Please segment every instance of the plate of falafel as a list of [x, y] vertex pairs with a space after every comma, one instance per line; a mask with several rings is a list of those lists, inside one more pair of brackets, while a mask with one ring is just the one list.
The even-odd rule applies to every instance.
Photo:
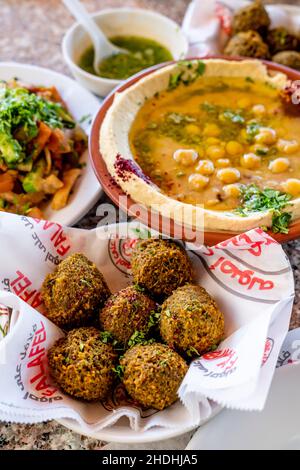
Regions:
[[300, 10], [298, 6], [282, 4], [264, 6], [262, 0], [256, 0], [252, 2], [239, 1], [231, 2], [224, 1], [224, 4], [233, 9], [230, 31], [228, 40], [223, 50], [226, 55], [233, 56], [254, 57], [252, 58], [266, 59], [300, 71], [300, 39], [299, 35], [300, 25]]
[[[252, 231], [222, 246], [211, 248], [190, 246], [176, 240], [165, 238], [136, 222], [119, 224], [90, 231], [68, 228], [63, 229], [64, 254], [55, 259], [49, 254], [53, 247], [53, 231], [58, 229], [46, 222], [3, 214], [0, 241], [3, 246], [3, 264], [0, 272], [10, 289], [0, 291], [0, 303], [13, 311], [17, 315], [8, 334], [0, 343], [0, 354], [2, 345], [6, 345], [7, 363], [1, 369], [6, 379], [0, 389], [0, 417], [5, 420], [8, 413], [17, 422], [38, 422], [51, 418], [76, 431], [102, 440], [122, 442], [146, 442], [165, 439], [184, 433], [212, 418], [228, 400], [234, 408], [234, 396], [241, 407], [240, 389], [247, 394], [256, 388], [268, 394], [268, 387], [257, 383], [270, 320], [283, 337], [289, 321], [293, 284], [291, 271], [281, 247], [263, 232]], [[258, 245], [261, 252], [260, 261], [264, 267], [274, 249], [266, 280], [249, 276], [249, 270], [242, 275], [242, 268], [253, 256]], [[17, 233], [20, 241], [18, 257], [12, 256], [11, 250]], [[269, 353], [276, 355], [281, 343], [273, 333], [274, 343]], [[31, 281], [30, 291], [25, 290], [20, 274], [26, 272], [26, 281]], [[242, 355], [252, 347], [255, 343], [254, 359]], [[226, 269], [220, 269], [225, 253], [228, 258]], [[275, 363], [266, 368], [270, 381]], [[18, 388], [15, 381], [16, 363], [18, 372]], [[19, 276], [17, 283], [14, 278], [16, 271]], [[246, 279], [253, 286], [248, 289]], [[252, 404], [257, 399], [251, 394]], [[237, 265], [234, 273], [232, 261]]]
[[[54, 272], [47, 275], [42, 286], [42, 296], [45, 306], [45, 314], [49, 320], [67, 332], [66, 336], [58, 340], [47, 353], [51, 376], [63, 391], [71, 396], [91, 402], [105, 400], [112, 390], [117, 375], [130, 398], [145, 409], [151, 408], [161, 411], [173, 404], [178, 398], [177, 391], [188, 369], [188, 364], [192, 359], [216, 348], [224, 336], [224, 318], [215, 301], [204, 288], [193, 283], [193, 268], [186, 251], [180, 244], [173, 240], [150, 237], [138, 240], [131, 253], [131, 266], [132, 284], [111, 295], [103, 275], [89, 259], [81, 253], [72, 254], [62, 261]], [[96, 357], [95, 367], [91, 366]]]
[[[300, 12], [299, 8], [287, 5], [277, 5], [277, 9], [281, 7], [283, 11], [282, 17], [275, 17], [279, 25], [275, 27], [272, 24], [272, 19], [261, 0], [256, 0], [236, 10], [233, 15], [231, 36], [225, 47], [224, 52], [227, 55], [250, 57], [269, 60], [285, 66], [300, 70], [300, 40], [299, 36], [300, 18]], [[296, 8], [296, 13], [299, 17], [298, 26], [289, 20]]]

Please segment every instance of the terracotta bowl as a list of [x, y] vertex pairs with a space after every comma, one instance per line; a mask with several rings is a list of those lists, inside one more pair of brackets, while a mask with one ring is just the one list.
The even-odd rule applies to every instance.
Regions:
[[[168, 235], [191, 242], [195, 240], [195, 234], [193, 230], [185, 226], [184, 229], [172, 220], [167, 220], [158, 213], [153, 216], [153, 211], [150, 219], [150, 212], [148, 208], [144, 206], [140, 206], [138, 213], [132, 210], [133, 205], [136, 210], [136, 202], [124, 193], [120, 187], [114, 182], [107, 169], [99, 148], [99, 139], [100, 131], [103, 121], [108, 110], [114, 101], [115, 92], [122, 92], [136, 83], [144, 77], [151, 74], [158, 69], [176, 62], [170, 62], [152, 67], [130, 78], [117, 88], [106, 98], [94, 119], [89, 141], [89, 148], [90, 156], [95, 173], [104, 190], [113, 202], [129, 216], [138, 218], [144, 224], [151, 227], [161, 233], [165, 232], [164, 227], [168, 227]], [[228, 239], [238, 234], [237, 232], [209, 232], [205, 231], [203, 235], [204, 243], [211, 246]], [[300, 236], [300, 219], [291, 224], [289, 230], [289, 234], [276, 234], [269, 232], [271, 236], [281, 243], [296, 239]], [[300, 72], [278, 64], [267, 61], [261, 61], [269, 68], [267, 69], [285, 73], [290, 80], [300, 80]], [[243, 60], [243, 57], [215, 56], [191, 58], [194, 59], [214, 58], [230, 60]]]

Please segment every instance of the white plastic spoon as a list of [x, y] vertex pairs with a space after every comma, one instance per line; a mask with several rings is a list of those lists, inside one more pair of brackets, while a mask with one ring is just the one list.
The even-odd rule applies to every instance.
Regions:
[[126, 50], [119, 48], [110, 42], [99, 27], [80, 2], [79, 0], [63, 0], [64, 4], [77, 20], [84, 28], [91, 38], [93, 43], [95, 53], [94, 58], [93, 66], [96, 72], [99, 74], [99, 67], [100, 63], [104, 58], [115, 54], [122, 53], [129, 53]]

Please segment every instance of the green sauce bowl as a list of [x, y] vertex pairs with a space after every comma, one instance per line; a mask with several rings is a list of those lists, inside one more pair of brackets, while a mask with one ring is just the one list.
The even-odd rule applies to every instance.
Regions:
[[[174, 60], [184, 59], [188, 51], [188, 41], [178, 24], [166, 17], [153, 11], [136, 8], [119, 8], [115, 9], [107, 9], [92, 15], [94, 19], [99, 25], [108, 38], [119, 36], [135, 36], [154, 41], [167, 49]], [[80, 84], [94, 93], [103, 97], [110, 93], [114, 88], [120, 84], [123, 80], [101, 77], [89, 72], [79, 66], [80, 60], [85, 51], [93, 45], [88, 34], [78, 22], [67, 31], [63, 39], [62, 48], [64, 58], [73, 76]]]

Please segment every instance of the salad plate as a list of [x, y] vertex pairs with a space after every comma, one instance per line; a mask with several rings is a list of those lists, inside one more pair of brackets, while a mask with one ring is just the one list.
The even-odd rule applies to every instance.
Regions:
[[[99, 103], [98, 99], [70, 78], [61, 74], [48, 69], [26, 64], [15, 63], [11, 62], [2, 62], [0, 65], [0, 81], [7, 81], [16, 79], [27, 86], [36, 87], [56, 88], [66, 106], [70, 114], [88, 136], [91, 122], [99, 107]], [[88, 158], [88, 152], [86, 149], [81, 157], [82, 170], [81, 175], [76, 182], [65, 207], [58, 210], [53, 210], [48, 202], [43, 209], [43, 214], [46, 219], [63, 225], [73, 225], [85, 215], [93, 206], [97, 201], [102, 193], [102, 189], [95, 176], [91, 165]]]

